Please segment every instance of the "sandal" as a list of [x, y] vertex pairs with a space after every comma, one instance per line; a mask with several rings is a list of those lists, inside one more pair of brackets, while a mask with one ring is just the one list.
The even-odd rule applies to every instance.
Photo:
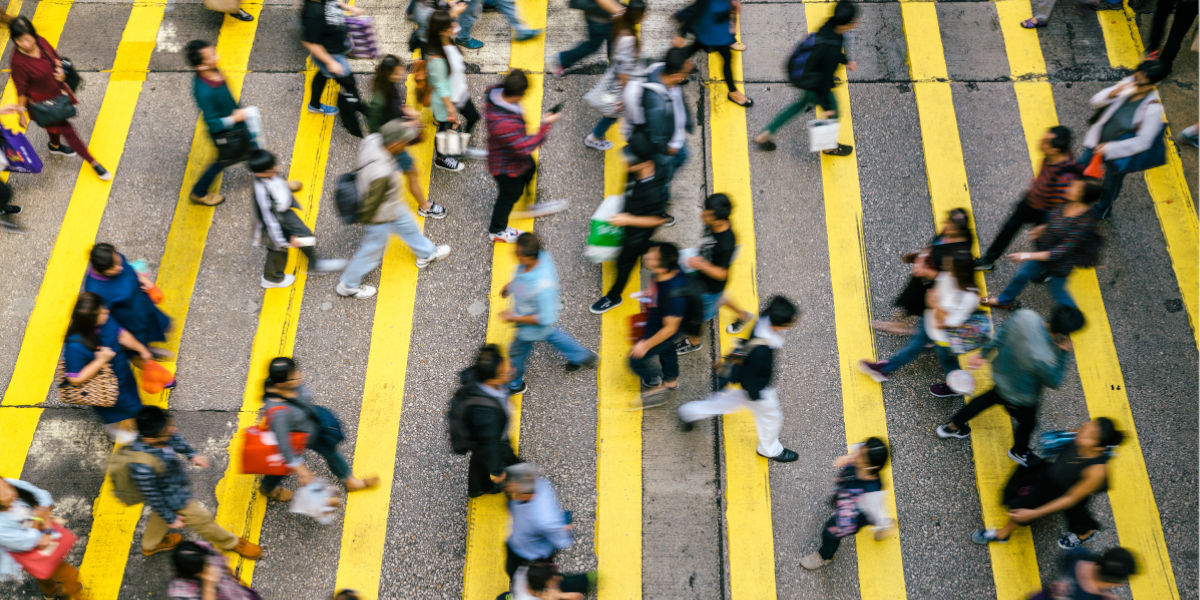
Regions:
[[843, 144], [838, 144], [837, 148], [829, 150], [822, 151], [822, 153], [831, 156], [846, 156], [852, 153], [854, 147]]
[[754, 104], [752, 99], [747, 96], [744, 103], [739, 103], [733, 98], [732, 93], [728, 93], [727, 97], [730, 101], [744, 108], [749, 108]]
[[377, 476], [368, 476], [370, 477], [358, 478], [359, 485], [353, 486], [346, 482], [346, 487], [348, 492], [358, 491], [372, 488], [378, 486], [380, 482], [380, 478]]
[[732, 50], [741, 52], [746, 50], [746, 45], [741, 42], [736, 42], [730, 46]]
[[1015, 310], [1019, 305], [1015, 302], [1004, 304], [999, 302], [997, 298], [989, 298], [981, 298], [981, 304], [993, 308], [1004, 310]]
[[1047, 21], [1035, 18], [1031, 18], [1025, 20], [1021, 22], [1021, 27], [1028, 29], [1032, 29], [1045, 27], [1047, 25]]

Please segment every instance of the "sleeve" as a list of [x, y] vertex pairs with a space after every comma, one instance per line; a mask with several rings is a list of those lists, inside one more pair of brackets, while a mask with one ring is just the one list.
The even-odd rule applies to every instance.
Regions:
[[477, 444], [474, 452], [479, 453], [481, 461], [492, 476], [499, 476], [504, 472], [506, 465], [504, 464], [501, 444], [506, 443], [503, 428], [503, 419], [496, 418], [495, 409], [483, 407], [471, 407], [471, 422], [475, 431]]
[[491, 131], [489, 135], [495, 135], [499, 140], [501, 144], [509, 148], [518, 155], [529, 156], [544, 142], [552, 124], [543, 123], [536, 134], [526, 135], [523, 127], [502, 126]]
[[551, 486], [547, 485], [548, 489], [538, 493], [545, 493], [550, 496], [548, 503], [552, 510], [539, 516], [539, 528], [543, 533], [544, 537], [558, 550], [563, 550], [570, 546], [572, 539], [572, 532], [566, 528], [562, 509], [555, 492]]
[[718, 244], [713, 249], [712, 260], [712, 264], [724, 269], [728, 269], [731, 265], [735, 249], [735, 243], [731, 236], [723, 236]]
[[68, 376], [74, 377], [88, 365], [96, 355], [83, 344], [78, 342], [69, 342], [65, 345], [64, 352], [65, 374]]
[[272, 243], [278, 248], [285, 248], [290, 245], [283, 233], [282, 228], [274, 214], [272, 201], [267, 190], [267, 186], [256, 176], [253, 185], [253, 191], [260, 218]]
[[178, 453], [190, 459], [196, 456], [196, 450], [181, 436], [177, 434], [170, 440], [171, 447]]
[[612, 60], [615, 74], [632, 74], [635, 68], [636, 58], [635, 54], [636, 44], [636, 38], [633, 36], [623, 36], [618, 39], [617, 47]]
[[760, 400], [762, 391], [770, 384], [772, 377], [774, 351], [768, 346], [764, 345], [756, 348], [746, 357], [743, 368], [741, 385], [752, 400]]
[[135, 462], [131, 462], [128, 467], [132, 478], [142, 493], [146, 505], [168, 523], [174, 522], [177, 517], [176, 513], [167, 506], [165, 496], [156, 484], [158, 477], [151, 465]]
[[1054, 352], [1055, 356], [1052, 362], [1040, 362], [1037, 366], [1039, 379], [1043, 385], [1052, 389], [1057, 389], [1060, 385], [1065, 374], [1066, 368], [1070, 353], [1055, 347]]
[[30, 73], [24, 59], [11, 61], [11, 78], [17, 91], [17, 95], [28, 97], [28, 93], [30, 77]]
[[24, 552], [34, 549], [40, 540], [42, 535], [41, 531], [36, 528], [13, 526], [11, 527], [0, 527], [0, 549], [13, 552]]
[[20, 488], [30, 493], [36, 501], [38, 507], [44, 507], [51, 506], [55, 503], [50, 493], [27, 482], [18, 479], [4, 478], [7, 482], [15, 487]]
[[1127, 139], [1111, 141], [1106, 143], [1103, 152], [1106, 160], [1110, 160], [1129, 157], [1147, 151], [1153, 144], [1156, 137], [1162, 135], [1163, 121], [1163, 111], [1161, 102], [1156, 98], [1145, 100], [1148, 105], [1138, 108], [1138, 112], [1143, 112], [1141, 122], [1135, 135]]
[[886, 529], [892, 526], [894, 522], [884, 507], [884, 499], [885, 491], [881, 491], [870, 492], [860, 495], [857, 501], [859, 508], [868, 518], [875, 527], [879, 529]]
[[291, 428], [287, 413], [293, 409], [287, 408], [282, 408], [269, 413], [270, 431], [276, 435], [280, 450], [288, 467], [295, 467], [304, 464], [304, 458], [303, 454], [297, 456], [292, 447], [290, 441]]
[[1116, 99], [1108, 97], [1110, 93], [1119, 86], [1125, 83], [1133, 80], [1132, 77], [1128, 77], [1113, 85], [1101, 90], [1091, 97], [1089, 104], [1094, 108], [1100, 108], [1110, 104]]
[[1050, 253], [1049, 260], [1055, 262], [1061, 261], [1072, 255], [1079, 246], [1082, 241], [1091, 231], [1094, 226], [1087, 226], [1085, 223], [1080, 226], [1072, 227], [1068, 229], [1063, 237], [1056, 246], [1049, 250]]
[[852, 31], [843, 34], [842, 53], [842, 63], [848, 63], [851, 59], [851, 48], [854, 40], [854, 36]]

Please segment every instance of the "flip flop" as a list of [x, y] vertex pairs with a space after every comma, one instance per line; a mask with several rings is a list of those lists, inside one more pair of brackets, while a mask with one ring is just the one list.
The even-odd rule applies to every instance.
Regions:
[[731, 45], [731, 50], [742, 52], [740, 51], [745, 51], [747, 47], [744, 43], [740, 42], [735, 43]]
[[1021, 22], [1021, 27], [1028, 29], [1032, 29], [1045, 27], [1047, 25], [1047, 21], [1035, 18], [1031, 18], [1025, 20]]

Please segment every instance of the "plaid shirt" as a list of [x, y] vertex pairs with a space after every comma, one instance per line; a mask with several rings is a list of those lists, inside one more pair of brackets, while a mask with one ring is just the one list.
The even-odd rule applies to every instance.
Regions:
[[184, 459], [190, 459], [196, 455], [195, 451], [180, 435], [175, 435], [162, 447], [149, 445], [140, 438], [130, 447], [135, 451], [149, 453], [162, 461], [166, 468], [160, 475], [151, 465], [133, 463], [129, 465], [131, 478], [136, 482], [142, 492], [146, 504], [167, 523], [174, 522], [177, 517], [175, 512], [185, 507], [191, 499], [190, 486], [186, 473]]
[[538, 132], [528, 136], [522, 108], [502, 100], [500, 86], [494, 86], [488, 90], [486, 97], [485, 117], [488, 133], [488, 168], [491, 175], [496, 176], [517, 177], [526, 173], [535, 166], [531, 155], [545, 140], [551, 125], [543, 123]]

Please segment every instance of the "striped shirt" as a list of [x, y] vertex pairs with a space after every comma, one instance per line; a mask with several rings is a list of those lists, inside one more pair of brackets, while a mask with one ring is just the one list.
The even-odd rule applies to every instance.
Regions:
[[1047, 158], [1043, 158], [1041, 169], [1030, 185], [1027, 200], [1028, 204], [1036, 210], [1045, 211], [1052, 209], [1063, 203], [1066, 199], [1067, 190], [1075, 178], [1074, 159], [1068, 155], [1057, 163], [1050, 163]]

